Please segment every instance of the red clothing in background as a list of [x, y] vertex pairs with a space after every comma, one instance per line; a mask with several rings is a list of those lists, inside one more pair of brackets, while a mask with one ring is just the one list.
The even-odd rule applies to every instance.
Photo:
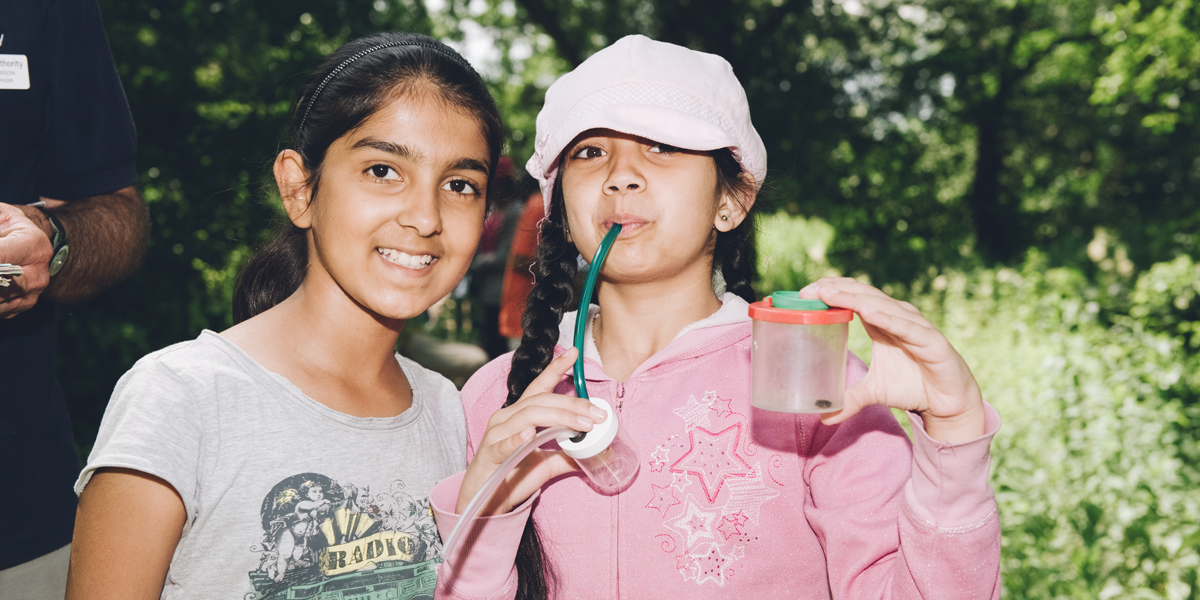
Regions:
[[531, 268], [536, 259], [539, 231], [538, 224], [544, 217], [542, 194], [536, 191], [527, 200], [516, 229], [507, 261], [501, 296], [501, 305], [499, 319], [499, 332], [506, 338], [520, 338], [522, 334], [521, 320], [525, 307], [526, 299], [534, 284]]

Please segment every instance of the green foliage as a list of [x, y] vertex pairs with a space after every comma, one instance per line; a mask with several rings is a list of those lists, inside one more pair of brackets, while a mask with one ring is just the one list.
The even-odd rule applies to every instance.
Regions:
[[[1194, 395], [1196, 381], [1182, 382], [1181, 374], [1197, 367], [1195, 357], [1174, 337], [1158, 329], [1144, 316], [1166, 308], [1154, 298], [1139, 299], [1132, 314], [1101, 314], [1100, 295], [1077, 270], [1046, 268], [1046, 256], [1034, 252], [1021, 268], [943, 273], [914, 293], [913, 302], [937, 322], [973, 368], [986, 397], [1000, 410], [1005, 424], [992, 445], [994, 483], [1003, 523], [1003, 575], [1007, 598], [1200, 598], [1196, 579], [1200, 563], [1200, 497], [1194, 493], [1200, 483], [1200, 450], [1189, 426], [1200, 414], [1183, 396]], [[1155, 286], [1149, 274], [1137, 282], [1137, 289]]]
[[766, 296], [775, 291], [798, 290], [814, 280], [824, 276], [838, 274], [829, 264], [825, 254], [834, 236], [834, 228], [817, 218], [794, 217], [782, 212], [773, 215], [759, 216], [756, 223], [757, 261], [758, 281], [754, 283], [759, 296]]
[[1159, 133], [1170, 133], [1181, 121], [1194, 122], [1196, 115], [1195, 104], [1183, 102], [1184, 89], [1193, 92], [1200, 90], [1200, 82], [1195, 77], [1200, 61], [1200, 8], [1191, 0], [1142, 3], [1135, 0], [1115, 7], [1110, 11], [1098, 11], [1091, 28], [1101, 36], [1103, 43], [1112, 49], [1105, 63], [1106, 74], [1097, 80], [1091, 99], [1093, 103], [1101, 105], [1118, 104], [1126, 95], [1133, 95], [1148, 108], [1141, 122], [1146, 128]]

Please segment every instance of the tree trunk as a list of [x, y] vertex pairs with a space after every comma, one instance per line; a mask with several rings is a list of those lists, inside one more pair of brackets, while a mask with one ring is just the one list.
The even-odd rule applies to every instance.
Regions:
[[[992, 262], [1005, 262], [1016, 257], [1019, 251], [1020, 221], [1016, 206], [1001, 192], [1000, 183], [1004, 153], [1000, 137], [1003, 108], [987, 112], [977, 124], [977, 156], [973, 189], [967, 198], [977, 235], [977, 248], [985, 260]], [[999, 101], [993, 105], [1004, 106]]]

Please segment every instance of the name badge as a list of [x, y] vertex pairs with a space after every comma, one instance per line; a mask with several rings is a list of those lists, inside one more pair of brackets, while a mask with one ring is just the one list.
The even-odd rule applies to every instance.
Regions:
[[30, 88], [29, 68], [27, 56], [16, 54], [0, 54], [0, 90], [26, 90]]

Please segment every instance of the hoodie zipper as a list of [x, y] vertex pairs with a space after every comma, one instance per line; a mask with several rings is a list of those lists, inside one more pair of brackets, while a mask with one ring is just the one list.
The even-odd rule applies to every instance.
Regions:
[[[621, 597], [621, 588], [620, 577], [622, 560], [621, 559], [621, 521], [622, 511], [621, 494], [617, 494], [612, 497], [616, 504], [615, 519], [614, 517], [615, 534], [612, 539], [615, 545], [615, 556], [616, 560], [615, 569], [615, 592], [614, 597], [618, 599]], [[622, 414], [623, 400], [625, 393], [625, 386], [623, 382], [616, 382], [616, 393], [617, 403], [616, 410], [621, 419], [625, 419]]]

